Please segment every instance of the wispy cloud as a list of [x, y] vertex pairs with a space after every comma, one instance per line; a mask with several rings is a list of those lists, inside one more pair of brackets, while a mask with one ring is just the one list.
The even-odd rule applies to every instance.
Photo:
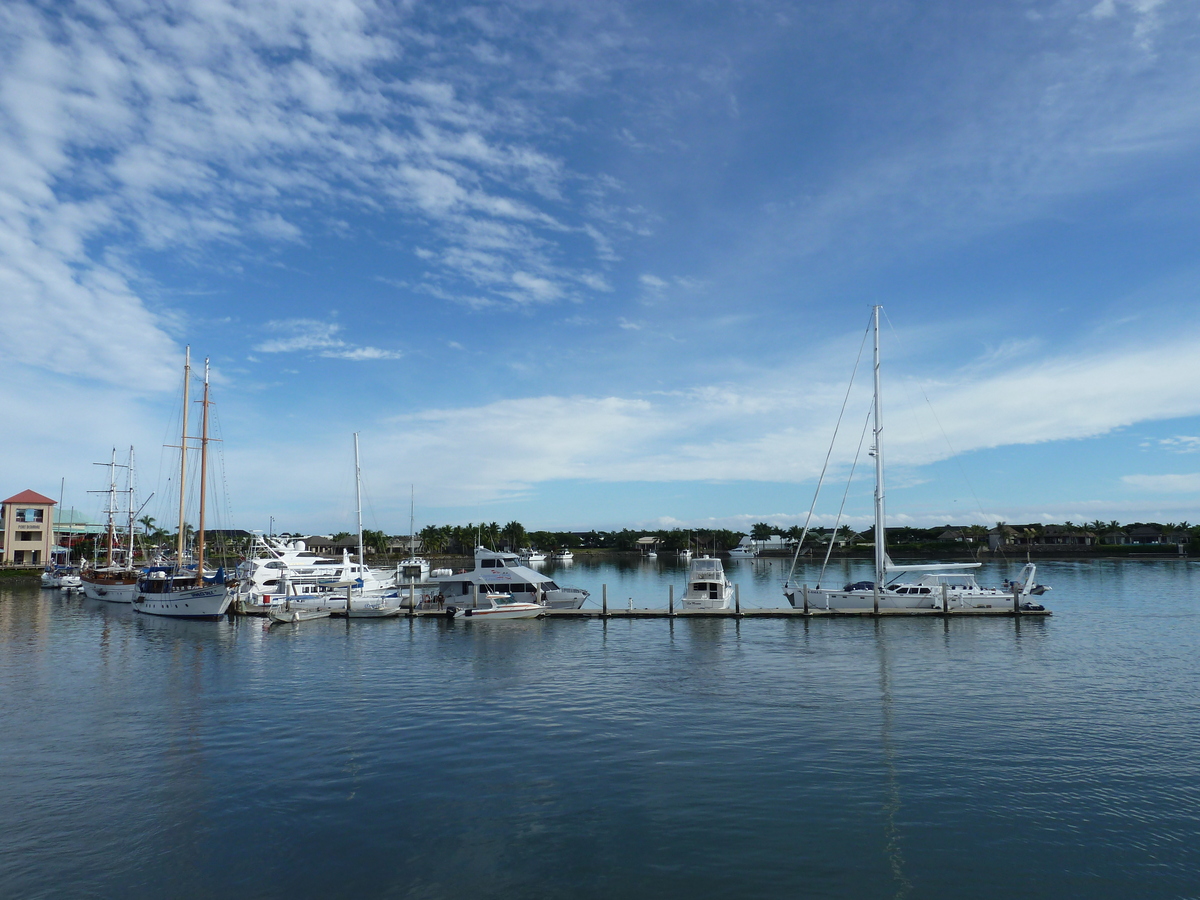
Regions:
[[343, 329], [340, 324], [309, 319], [275, 320], [265, 324], [265, 329], [278, 335], [255, 346], [255, 351], [263, 353], [284, 353], [307, 352], [323, 357], [356, 361], [396, 359], [402, 357], [402, 352], [385, 350], [369, 346], [353, 346], [339, 336]]
[[1200, 493], [1200, 473], [1183, 473], [1181, 474], [1160, 474], [1156, 475], [1136, 474], [1122, 476], [1121, 481], [1125, 484], [1138, 489], [1155, 493], [1178, 494], [1191, 494]]

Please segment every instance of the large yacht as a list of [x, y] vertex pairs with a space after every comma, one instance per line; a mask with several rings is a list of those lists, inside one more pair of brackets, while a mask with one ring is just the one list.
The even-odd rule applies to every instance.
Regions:
[[472, 608], [476, 593], [482, 598], [489, 594], [509, 594], [514, 601], [532, 600], [552, 609], [579, 609], [590, 594], [586, 590], [558, 586], [551, 578], [524, 565], [516, 554], [489, 550], [478, 546], [475, 551], [475, 569], [438, 578], [439, 591], [446, 605], [452, 604], [460, 609]]
[[395, 573], [373, 570], [352, 560], [347, 549], [343, 550], [342, 559], [325, 558], [309, 550], [303, 540], [287, 540], [257, 535], [249, 554], [239, 567], [238, 574], [242, 584], [237, 601], [237, 611], [245, 613], [266, 613], [273, 603], [281, 601], [286, 594], [313, 594], [336, 593], [344, 596], [345, 582], [361, 583], [362, 591], [368, 594], [393, 591], [396, 584]]

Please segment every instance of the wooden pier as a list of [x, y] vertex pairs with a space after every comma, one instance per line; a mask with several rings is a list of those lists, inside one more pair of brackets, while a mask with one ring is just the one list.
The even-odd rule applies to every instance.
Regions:
[[[952, 618], [961, 617], [1047, 617], [1053, 614], [1048, 610], [1020, 610], [1016, 612], [1009, 606], [988, 608], [952, 609], [944, 612], [940, 609], [880, 609], [877, 614], [873, 609], [824, 610], [810, 608], [806, 613], [803, 609], [781, 608], [750, 608], [718, 610], [671, 610], [663, 608], [615, 608], [547, 609], [544, 618], [603, 619], [680, 619], [702, 618], [747, 619], [883, 618], [900, 617]], [[416, 617], [446, 617], [446, 611], [435, 609], [417, 609]]]

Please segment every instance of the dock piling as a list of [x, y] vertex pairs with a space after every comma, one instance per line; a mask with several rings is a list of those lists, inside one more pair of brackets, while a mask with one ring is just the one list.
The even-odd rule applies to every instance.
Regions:
[[1013, 612], [1014, 616], [1018, 616], [1021, 614], [1019, 601], [1020, 593], [1020, 589], [1017, 585], [1013, 585]]
[[941, 586], [941, 599], [942, 611], [944, 615], [948, 615], [948, 587], [944, 582]]
[[873, 588], [873, 614], [878, 617], [879, 614], [879, 585], [877, 582]]
[[602, 584], [602, 616], [606, 618], [608, 617], [607, 599], [607, 584]]
[[669, 586], [669, 593], [668, 616], [674, 616], [674, 587], [673, 584]]
[[735, 615], [739, 617], [741, 616], [740, 603], [740, 585], [735, 583]]
[[803, 611], [805, 615], [809, 615], [809, 604], [807, 583], [802, 586], [803, 606]]

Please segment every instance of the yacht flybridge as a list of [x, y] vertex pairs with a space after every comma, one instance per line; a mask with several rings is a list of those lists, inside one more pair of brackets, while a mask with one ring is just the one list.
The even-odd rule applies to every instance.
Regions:
[[525, 601], [539, 603], [548, 608], [565, 609], [579, 609], [590, 594], [586, 590], [558, 586], [551, 578], [524, 565], [516, 554], [477, 547], [475, 551], [475, 569], [438, 578], [439, 591], [446, 604], [462, 609], [473, 608], [476, 596], [480, 597], [480, 605], [488, 594], [510, 595], [513, 601]]
[[979, 586], [972, 571], [982, 563], [928, 563], [896, 565], [886, 551], [883, 434], [880, 377], [879, 306], [874, 306], [872, 314], [874, 399], [872, 412], [873, 438], [871, 453], [875, 461], [874, 511], [875, 515], [875, 579], [845, 585], [842, 589], [812, 588], [793, 582], [803, 538], [797, 546], [790, 574], [784, 584], [784, 594], [791, 605], [830, 609], [941, 609], [944, 600], [948, 608], [989, 608], [1011, 603], [1015, 593], [1020, 603], [1031, 607], [1029, 596], [1047, 589], [1035, 583], [1036, 566], [1028, 563], [1016, 581], [1006, 582], [1003, 588]]

